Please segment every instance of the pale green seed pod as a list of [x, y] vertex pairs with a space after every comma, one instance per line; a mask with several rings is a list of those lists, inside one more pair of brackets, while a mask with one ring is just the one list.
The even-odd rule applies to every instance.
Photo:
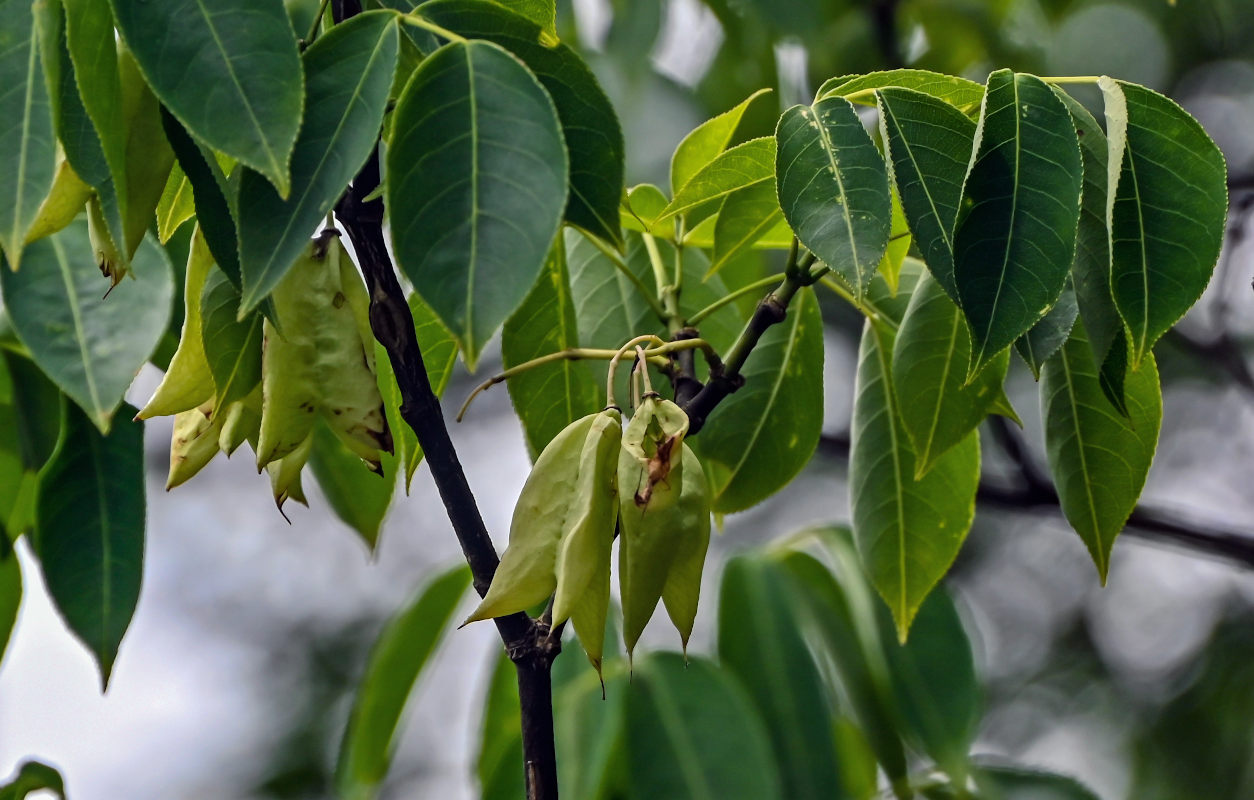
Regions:
[[637, 506], [641, 508], [659, 503], [669, 503], [677, 495], [669, 490], [672, 483], [677, 488], [682, 479], [682, 444], [689, 425], [687, 415], [673, 402], [652, 393], [644, 397], [624, 430], [619, 472], [619, 484], [625, 504], [629, 498]]
[[220, 419], [215, 413], [211, 401], [201, 406], [176, 414], [171, 443], [171, 464], [166, 487], [167, 491], [187, 481], [207, 465], [218, 452], [218, 436], [221, 423]]
[[219, 441], [219, 449], [229, 457], [247, 440], [256, 448], [261, 422], [261, 388], [259, 383], [250, 393], [243, 398], [228, 405], [223, 412], [224, 416]]
[[300, 481], [303, 468], [308, 460], [312, 447], [312, 437], [308, 437], [297, 448], [283, 458], [272, 461], [265, 466], [271, 481], [273, 496], [277, 507], [281, 514], [285, 502], [290, 499], [304, 505], [308, 505]]
[[110, 280], [112, 286], [116, 286], [129, 270], [129, 262], [122, 254], [108, 231], [98, 197], [93, 195], [88, 204], [88, 228], [90, 244], [98, 267], [103, 275]]
[[662, 592], [662, 599], [671, 620], [679, 633], [685, 654], [697, 612], [702, 576], [710, 539], [710, 513], [711, 501], [707, 478], [695, 455], [685, 443], [683, 485], [676, 515], [678, 520], [673, 530], [673, 558]]
[[599, 672], [603, 653], [604, 631], [609, 599], [611, 551], [618, 512], [617, 477], [622, 434], [621, 415], [617, 408], [608, 408], [597, 415], [586, 437], [579, 459], [578, 485], [557, 557], [553, 621], [555, 626], [569, 619], [590, 661]]
[[161, 383], [136, 418], [142, 419], [179, 413], [196, 407], [215, 395], [215, 383], [204, 352], [202, 334], [201, 296], [210, 268], [215, 262], [198, 225], [192, 237], [186, 269], [184, 296], [184, 320], [179, 344]]
[[[615, 484], [609, 467], [616, 459], [621, 422], [617, 409], [610, 409], [574, 420], [547, 445], [537, 459], [519, 497], [511, 523], [509, 543], [486, 596], [466, 622], [508, 615], [540, 603], [559, 589], [559, 574], [561, 578], [561, 617], [555, 600], [555, 623], [564, 620], [584, 604], [588, 588], [598, 578], [599, 568], [595, 561], [603, 550], [606, 571], [613, 534]], [[591, 626], [585, 623], [591, 641]]]

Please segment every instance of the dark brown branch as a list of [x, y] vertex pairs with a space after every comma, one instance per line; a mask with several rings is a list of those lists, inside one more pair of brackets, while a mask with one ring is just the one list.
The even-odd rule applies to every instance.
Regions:
[[[371, 297], [369, 317], [373, 334], [387, 351], [401, 394], [400, 416], [415, 432], [471, 572], [474, 586], [480, 596], [485, 595], [500, 562], [447, 429], [441, 405], [430, 383], [416, 337], [413, 317], [391, 262], [383, 232], [383, 202], [379, 199], [363, 202], [381, 183], [377, 147], [335, 209], [337, 218], [351, 239]], [[528, 800], [557, 800], [558, 790], [551, 693], [551, 665], [561, 650], [560, 637], [549, 637], [549, 626], [522, 613], [494, 619], [506, 650], [517, 671], [521, 707], [524, 771]], [[362, 11], [359, 0], [333, 0], [333, 13], [337, 23]]]

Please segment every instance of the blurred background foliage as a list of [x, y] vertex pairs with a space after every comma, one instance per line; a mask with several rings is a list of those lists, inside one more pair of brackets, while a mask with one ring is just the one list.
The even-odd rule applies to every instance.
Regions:
[[[671, 151], [689, 129], [767, 86], [778, 101], [753, 103], [738, 138], [770, 134], [781, 109], [810, 99], [826, 78], [906, 65], [982, 80], [998, 66], [1045, 75], [1110, 74], [1168, 93], [1199, 119], [1225, 152], [1230, 173], [1230, 233], [1210, 291], [1158, 351], [1166, 404], [1160, 450], [1143, 499], [1152, 524], [1130, 528], [1116, 547], [1109, 588], [1101, 589], [1082, 545], [1049, 500], [1033, 492], [1032, 474], [1044, 463], [1034, 382], [1019, 362], [1007, 387], [1026, 424], [1022, 434], [1004, 427], [985, 437], [985, 479], [975, 527], [945, 587], [928, 601], [906, 648], [895, 644], [881, 603], [859, 576], [838, 523], [847, 517], [845, 463], [859, 315], [826, 297], [826, 426], [818, 456], [801, 478], [761, 507], [729, 518], [712, 547], [697, 630], [686, 667], [669, 639], [648, 637], [630, 668], [621, 656], [606, 661], [604, 690], [574, 644], [554, 667], [564, 797], [690, 797], [658, 788], [668, 780], [712, 786], [716, 797], [868, 798], [889, 790], [888, 771], [904, 773], [930, 797], [965, 797], [946, 776], [970, 777], [984, 797], [1245, 800], [1254, 796], [1254, 496], [1254, 380], [1248, 366], [1254, 327], [1254, 252], [1247, 238], [1254, 201], [1254, 0], [559, 0], [558, 32], [583, 52], [616, 105], [627, 143], [628, 183], [664, 183]], [[300, 577], [316, 602], [287, 587], [257, 599], [202, 587], [195, 566], [207, 545], [153, 543], [152, 559], [183, 559], [183, 571], [150, 589], [182, 598], [170, 607], [182, 625], [228, 635], [265, 654], [251, 674], [249, 723], [266, 730], [219, 775], [214, 797], [321, 798], [333, 796], [336, 750], [375, 636], [411, 587], [434, 569], [424, 539], [449, 536], [436, 501], [409, 508], [401, 498], [384, 532], [385, 551], [364, 580], [392, 583], [383, 600]], [[488, 636], [436, 658], [450, 663], [426, 677], [422, 692], [455, 695], [474, 679], [472, 708], [415, 707], [381, 797], [522, 797], [515, 688], [497, 642]], [[491, 433], [505, 426], [524, 452], [502, 393], [475, 412], [483, 437], [459, 442], [471, 473], [491, 474], [502, 457]], [[756, 253], [720, 273], [730, 284], [750, 280], [766, 268]], [[503, 508], [488, 519], [508, 519], [509, 499], [480, 479], [481, 502]], [[163, 475], [164, 433], [149, 431], [149, 468]], [[326, 544], [316, 537], [282, 544], [285, 562], [301, 569], [297, 552]], [[1077, 777], [1093, 794], [1063, 778], [1042, 782], [1009, 764]], [[476, 381], [459, 371], [446, 395], [455, 404]], [[286, 0], [295, 18], [314, 13], [318, 0]], [[328, 510], [314, 491], [311, 513], [294, 516], [297, 527]], [[451, 740], [444, 730], [470, 727], [470, 741]], [[472, 713], [476, 721], [452, 725], [448, 713]]]

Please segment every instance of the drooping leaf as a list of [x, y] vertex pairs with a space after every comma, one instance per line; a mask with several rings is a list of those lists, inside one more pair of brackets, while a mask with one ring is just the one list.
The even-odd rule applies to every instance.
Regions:
[[915, 455], [915, 477], [923, 477], [941, 456], [964, 440], [993, 409], [1000, 396], [1009, 361], [1009, 351], [1004, 352], [969, 384], [964, 384], [964, 372], [970, 356], [970, 338], [961, 313], [931, 275], [923, 275], [916, 286], [893, 344], [892, 361], [892, 384], [899, 407], [900, 420]]
[[64, 403], [62, 434], [55, 453], [40, 474], [34, 541], [48, 592], [71, 631], [89, 648], [101, 669], [102, 685], [106, 689], [114, 661], [138, 600], [143, 571], [146, 503], [143, 463], [143, 424], [125, 420], [105, 436], [99, 432], [91, 419], [72, 403]]
[[172, 0], [154, 3], [143, 0], [111, 0], [117, 27], [157, 97], [195, 137], [265, 175], [285, 197], [290, 189], [289, 162], [302, 118], [303, 76], [294, 34], [281, 0], [222, 0], [211, 7], [194, 0]]
[[473, 367], [486, 341], [522, 302], [542, 268], [566, 204], [567, 158], [555, 109], [545, 90], [525, 66], [499, 46], [483, 41], [449, 44], [427, 58], [415, 73], [395, 111], [396, 129], [388, 155], [386, 195], [397, 262], [422, 296], [458, 340], [467, 363]]
[[791, 302], [786, 320], [766, 330], [742, 372], [746, 384], [719, 405], [692, 444], [709, 474], [713, 511], [727, 513], [751, 508], [786, 485], [808, 463], [818, 442], [822, 424], [823, 392], [823, 327], [817, 301], [811, 292], [803, 291]]
[[1127, 417], [1121, 416], [1105, 397], [1099, 384], [1099, 374], [1081, 324], [1076, 325], [1068, 342], [1046, 363], [1039, 383], [1049, 463], [1064, 514], [1088, 548], [1104, 584], [1107, 575], [1113, 543], [1136, 504], [1154, 456], [1162, 415], [1162, 401], [1157, 369], [1151, 354], [1138, 370], [1128, 372], [1124, 389], [1127, 405]]
[[670, 179], [672, 195], [677, 196], [682, 188], [703, 168], [725, 151], [749, 106], [758, 98], [769, 92], [769, 89], [760, 89], [732, 108], [701, 124], [687, 135], [677, 147], [672, 157], [670, 167]]
[[972, 355], [967, 377], [972, 377], [1047, 313], [1062, 292], [1074, 256], [1082, 177], [1081, 156], [1070, 114], [1046, 83], [1033, 76], [1000, 69], [989, 76], [977, 134], [977, 147], [963, 189], [962, 207], [954, 234], [955, 278], [960, 302], [972, 334]]
[[789, 247], [793, 234], [784, 218], [777, 199], [775, 187], [769, 182], [763, 182], [735, 191], [725, 198], [714, 223], [712, 260], [707, 276], [714, 274], [748, 248], [756, 245]]
[[[565, 221], [614, 244], [622, 241], [617, 207], [623, 190], [624, 152], [623, 136], [615, 110], [584, 60], [570, 46], [556, 43], [552, 14], [553, 3], [542, 0], [511, 0], [504, 4], [523, 16], [506, 13], [481, 0], [440, 0], [423, 4], [423, 17], [470, 38], [484, 39], [500, 45], [522, 60], [549, 94], [556, 109], [569, 158], [569, 193], [564, 214]], [[547, 7], [547, 21], [541, 19], [536, 6]]]
[[21, 766], [13, 779], [0, 787], [0, 800], [24, 800], [30, 793], [45, 790], [55, 793], [60, 800], [65, 798], [64, 782], [58, 771], [53, 767], [37, 761], [26, 761]]
[[768, 183], [774, 174], [776, 145], [774, 137], [762, 137], [745, 142], [721, 153], [694, 174], [675, 195], [654, 221], [655, 225], [675, 215], [701, 215], [702, 206], [710, 212], [717, 210], [710, 205], [738, 190], [758, 184]]
[[732, 559], [725, 568], [720, 592], [718, 651], [720, 661], [746, 688], [766, 726], [783, 782], [784, 796], [791, 798], [840, 798], [834, 791], [839, 781], [831, 730], [831, 713], [818, 670], [798, 626], [780, 622], [796, 618], [798, 601], [778, 566], [769, 559], [749, 554]]
[[[595, 378], [589, 365], [583, 361], [561, 360], [519, 374], [509, 380], [508, 389], [521, 422], [533, 460], [556, 434], [574, 420], [597, 411], [604, 406], [604, 390]], [[507, 369], [541, 356], [579, 346], [576, 313], [571, 294], [564, 243], [558, 241], [553, 248], [539, 279], [520, 307], [505, 323], [502, 340], [502, 365]]]
[[261, 380], [262, 361], [263, 317], [258, 313], [248, 314], [243, 320], [237, 319], [241, 296], [221, 269], [211, 269], [205, 281], [201, 296], [202, 340], [204, 355], [215, 384], [217, 407], [222, 408], [248, 395]]
[[936, 459], [928, 473], [915, 480], [917, 457], [900, 419], [900, 410], [890, 384], [893, 334], [869, 321], [864, 328], [859, 355], [854, 405], [850, 465], [851, 512], [858, 549], [872, 582], [891, 610], [899, 637], [903, 642], [921, 603], [951, 565], [968, 532], [973, 518], [980, 459], [977, 431]]
[[372, 152], [383, 116], [399, 50], [396, 17], [386, 10], [357, 15], [320, 36], [302, 55], [305, 72], [305, 117], [291, 156], [291, 191], [284, 199], [259, 172], [245, 170], [241, 177], [238, 204], [240, 266], [243, 289], [242, 312], [250, 311], [274, 288], [305, 249], [311, 236]]
[[101, 431], [108, 431], [111, 418], [125, 391], [166, 330], [173, 292], [171, 268], [162, 249], [150, 241], [143, 242], [131, 264], [136, 279], [124, 281], [105, 297], [106, 284], [91, 257], [86, 221], [80, 220], [53, 236], [31, 244], [26, 255], [31, 268], [0, 274], [7, 310], [17, 333], [43, 371], [91, 416]]
[[0, 14], [5, 21], [4, 45], [0, 47], [0, 94], [0, 175], [4, 175], [3, 188], [0, 192], [0, 246], [11, 268], [19, 268], [26, 235], [53, 183], [56, 167], [56, 144], [48, 87], [40, 64], [39, 37], [32, 5], [28, 0], [5, 0], [0, 6]]
[[416, 596], [388, 622], [372, 649], [341, 746], [335, 777], [337, 794], [346, 800], [365, 800], [376, 797], [390, 765], [398, 723], [407, 700], [447, 627], [470, 581], [469, 568], [459, 566], [438, 576], [423, 586]]
[[818, 100], [813, 106], [794, 106], [783, 113], [776, 134], [778, 145], [776, 172], [778, 195], [783, 214], [802, 244], [824, 262], [853, 289], [855, 297], [861, 300], [886, 248], [891, 224], [891, 203], [886, 165], [850, 103], [841, 97]]
[[1220, 251], [1227, 212], [1227, 175], [1223, 155], [1198, 122], [1173, 101], [1140, 85], [1104, 78], [1099, 81], [1105, 100], [1110, 150], [1107, 209], [1111, 251], [1111, 291], [1128, 331], [1132, 366], [1137, 369], [1159, 337], [1174, 325], [1201, 295], [1209, 281]]
[[1078, 308], [1074, 289], [1069, 279], [1062, 294], [1050, 311], [1025, 334], [1015, 341], [1015, 347], [1035, 376], [1039, 379], [1041, 369], [1045, 361], [1063, 345], [1069, 336], [1078, 314]]
[[849, 97], [856, 94], [851, 100], [869, 105], [874, 104], [875, 100], [872, 90], [890, 87], [909, 90], [940, 99], [967, 115], [972, 115], [977, 112], [984, 95], [984, 87], [972, 80], [925, 70], [905, 68], [832, 78], [822, 84], [815, 96], [819, 99], [834, 96]]
[[894, 88], [878, 91], [881, 130], [889, 157], [893, 182], [900, 196], [902, 207], [928, 269], [955, 303], [960, 301], [954, 276], [953, 249], [953, 231], [962, 195], [962, 176], [970, 159], [976, 128], [972, 120], [945, 102], [914, 90]]
[[780, 780], [764, 723], [744, 691], [729, 675], [703, 659], [693, 658], [686, 663], [678, 654], [659, 653], [637, 660], [628, 697], [626, 740], [630, 796], [666, 800], [686, 800], [690, 798], [718, 798], [722, 800], [774, 800], [782, 797]]
[[365, 463], [343, 444], [325, 424], [315, 425], [312, 448], [309, 455], [309, 465], [331, 508], [342, 521], [356, 532], [372, 551], [376, 548], [381, 525], [389, 507], [396, 482], [396, 475], [389, 473], [379, 475], [368, 468]]

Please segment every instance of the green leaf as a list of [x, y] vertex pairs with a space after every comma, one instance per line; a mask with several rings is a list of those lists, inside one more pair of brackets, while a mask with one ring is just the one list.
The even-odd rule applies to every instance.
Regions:
[[731, 676], [704, 659], [694, 658], [686, 663], [678, 654], [658, 653], [636, 661], [627, 712], [627, 744], [630, 796], [660, 800], [772, 800], [782, 797], [780, 780], [764, 724], [745, 692]]
[[[595, 412], [604, 406], [604, 391], [586, 362], [564, 359], [519, 373], [508, 381], [508, 389], [523, 428], [533, 460], [551, 439], [572, 421]], [[559, 241], [554, 246], [539, 279], [520, 307], [505, 323], [502, 340], [502, 365], [507, 369], [551, 353], [579, 347], [576, 313], [571, 294], [564, 243]]]
[[700, 434], [691, 442], [709, 476], [713, 511], [727, 513], [751, 508], [789, 483], [811, 459], [821, 433], [823, 400], [823, 325], [816, 298], [806, 290], [796, 295], [785, 321], [766, 330], [742, 372], [746, 385], [731, 395], [714, 411]]
[[144, 0], [111, 0], [118, 29], [156, 96], [190, 132], [210, 147], [223, 152], [265, 175], [285, 198], [290, 188], [289, 164], [302, 117], [303, 77], [294, 34], [281, 0], [222, 0], [211, 7], [196, 0], [167, 0], [161, 3]]
[[[652, 184], [639, 184], [628, 190], [621, 209], [622, 224], [629, 229], [641, 232], [651, 232], [655, 222], [669, 202], [661, 189]], [[659, 231], [657, 235], [664, 235], [667, 231]]]
[[981, 796], [996, 800], [1082, 800], [1099, 800], [1098, 795], [1073, 778], [1032, 769], [1008, 766], [981, 766], [976, 773], [976, 782], [981, 791]]
[[1064, 514], [1088, 547], [1104, 584], [1113, 543], [1136, 504], [1152, 462], [1162, 418], [1162, 402], [1157, 369], [1151, 354], [1138, 370], [1129, 372], [1124, 386], [1128, 415], [1122, 417], [1106, 400], [1099, 384], [1098, 371], [1081, 325], [1077, 324], [1067, 344], [1044, 365], [1040, 390], [1049, 463]]
[[1223, 155], [1198, 122], [1173, 101], [1142, 86], [1104, 78], [1099, 81], [1106, 103], [1106, 116], [1110, 147], [1107, 210], [1111, 249], [1111, 286], [1115, 303], [1129, 331], [1132, 367], [1138, 368], [1155, 342], [1183, 316], [1207, 287], [1219, 254], [1228, 210], [1226, 172]]
[[913, 619], [925, 597], [948, 570], [968, 532], [973, 518], [981, 461], [976, 431], [938, 458], [924, 477], [915, 480], [917, 458], [900, 419], [899, 407], [890, 385], [893, 335], [868, 321], [864, 328], [859, 355], [853, 415], [850, 484], [853, 527], [858, 549], [872, 582], [892, 612], [900, 640], [904, 642]]
[[498, 46], [484, 41], [449, 44], [427, 58], [415, 73], [395, 110], [396, 130], [388, 153], [386, 199], [397, 262], [415, 287], [458, 340], [469, 367], [473, 367], [486, 341], [521, 303], [538, 276], [561, 221], [566, 201], [567, 159], [556, 112], [545, 90], [524, 65]]
[[59, 391], [31, 360], [6, 349], [0, 349], [0, 406], [9, 405], [13, 416], [6, 430], [13, 438], [14, 451], [22, 468], [31, 472], [37, 471], [45, 464], [55, 448], [60, 430]]
[[35, 761], [26, 761], [21, 766], [13, 779], [0, 787], [0, 800], [24, 800], [30, 793], [45, 790], [55, 793], [60, 800], [64, 800], [65, 794], [63, 779], [54, 767]]
[[34, 242], [27, 250], [28, 268], [18, 272], [0, 271], [0, 283], [14, 328], [43, 372], [89, 414], [101, 431], [107, 432], [114, 412], [138, 370], [150, 356], [166, 330], [173, 293], [172, 271], [163, 250], [152, 241], [143, 242], [131, 264], [136, 279], [122, 282], [104, 297], [106, 284], [91, 257], [86, 220], [78, 220], [54, 236]]
[[241, 312], [249, 311], [268, 295], [307, 248], [309, 239], [372, 152], [382, 120], [397, 59], [398, 41], [396, 16], [388, 11], [362, 13], [331, 29], [306, 50], [302, 57], [305, 71], [305, 117], [291, 157], [291, 193], [282, 198], [260, 173], [245, 169], [241, 177], [238, 204], [238, 236], [243, 295]]
[[832, 713], [819, 672], [798, 626], [781, 622], [797, 617], [798, 601], [780, 568], [768, 559], [750, 555], [733, 558], [725, 568], [720, 591], [719, 610], [718, 654], [721, 664], [746, 687], [766, 725], [783, 781], [784, 796], [791, 798], [832, 798], [839, 779], [831, 726]]
[[[531, 71], [551, 97], [559, 119], [569, 159], [569, 193], [563, 219], [611, 243], [622, 243], [617, 207], [623, 190], [624, 146], [620, 125], [613, 107], [590, 69], [577, 52], [564, 44], [558, 44], [552, 26], [552, 3], [541, 0], [512, 0], [506, 4], [530, 20], [505, 12], [477, 0], [443, 0], [422, 4], [423, 17], [467, 37], [495, 42], [517, 56]], [[542, 22], [534, 6], [545, 6], [549, 17]]]
[[895, 293], [898, 288], [898, 281], [902, 265], [911, 248], [912, 236], [898, 194], [893, 190], [892, 197], [892, 212], [889, 242], [884, 255], [877, 268], [877, 272], [888, 285], [889, 289]]
[[387, 623], [371, 651], [342, 742], [335, 777], [336, 793], [346, 800], [364, 800], [375, 797], [389, 769], [398, 725], [406, 702], [446, 629], [470, 581], [469, 568], [458, 566], [429, 581], [412, 600]]
[[931, 275], [923, 275], [916, 286], [893, 345], [892, 360], [892, 384], [899, 409], [900, 420], [914, 453], [915, 479], [924, 476], [942, 455], [963, 441], [994, 408], [1000, 396], [1009, 361], [1009, 351], [1004, 351], [969, 384], [964, 384], [964, 371], [970, 356], [970, 337], [959, 310]]
[[[968, 753], [979, 727], [983, 708], [982, 690], [976, 673], [972, 648], [954, 602], [942, 585], [924, 601], [912, 626], [910, 640], [903, 645], [891, 642], [891, 636], [883, 639], [893, 684], [893, 696], [905, 723], [901, 728], [951, 776], [961, 776], [967, 769]], [[886, 635], [891, 628], [891, 621], [883, 614]]]
[[[618, 269], [609, 258], [585, 237], [574, 231], [568, 231], [565, 235], [572, 301], [574, 305], [581, 346], [595, 348], [617, 348], [638, 333], [656, 330], [661, 324], [637, 285], [652, 286], [653, 280], [648, 254], [639, 236], [629, 236], [624, 261], [635, 281]], [[604, 369], [593, 368], [597, 375], [604, 375]]]
[[[410, 294], [409, 303], [415, 322], [416, 337], [422, 354], [428, 378], [437, 397], [442, 397], [454, 370], [459, 352], [457, 341], [430, 308], [425, 305], [417, 294]], [[414, 438], [413, 446], [404, 462], [406, 466], [406, 483], [407, 491], [424, 454]], [[398, 426], [408, 436], [414, 436], [407, 424]], [[393, 378], [392, 383], [394, 389], [396, 383]]]
[[12, 268], [17, 269], [21, 262], [24, 242], [41, 204], [52, 186], [56, 168], [56, 143], [48, 87], [41, 68], [36, 21], [29, 0], [4, 0], [0, 5], [0, 15], [4, 20], [4, 41], [0, 49], [0, 114], [0, 175], [4, 176], [3, 189], [0, 193], [0, 247]]
[[1055, 92], [1068, 108], [1080, 143], [1084, 176], [1076, 251], [1071, 273], [1079, 315], [1083, 321], [1096, 362], [1104, 362], [1115, 340], [1122, 338], [1123, 323], [1115, 306], [1110, 287], [1110, 251], [1107, 225], [1108, 141], [1092, 114], [1081, 104], [1056, 87]]
[[768, 182], [774, 174], [776, 143], [773, 137], [762, 137], [745, 142], [721, 153], [692, 176], [653, 222], [655, 225], [677, 214], [689, 215], [689, 223], [697, 221], [693, 214], [699, 212], [699, 207], [721, 199], [738, 190], [747, 187]]
[[560, 786], [569, 796], [597, 800], [609, 800], [622, 794], [627, 780], [624, 772], [626, 752], [624, 744], [627, 698], [632, 688], [618, 661], [617, 669], [609, 668], [603, 686], [595, 672], [583, 670], [572, 683], [564, 687], [556, 698], [555, 711], [556, 744]]
[[960, 302], [972, 333], [973, 349], [967, 377], [972, 378], [1002, 350], [1033, 327], [1047, 313], [1062, 292], [1074, 256], [1082, 178], [1081, 156], [1070, 114], [1045, 83], [1033, 76], [1002, 69], [991, 74], [977, 132], [977, 148], [963, 188], [963, 204], [954, 234], [955, 276]]
[[138, 602], [143, 570], [146, 506], [143, 461], [143, 424], [127, 421], [114, 427], [107, 436], [100, 433], [89, 418], [74, 405], [65, 402], [62, 432], [56, 452], [40, 474], [34, 541], [48, 592], [71, 631], [88, 647], [99, 664], [104, 689], [107, 685], [117, 651]]
[[176, 155], [177, 161], [191, 185], [198, 223], [216, 263], [237, 289], [241, 287], [241, 273], [234, 216], [224, 187], [226, 180], [216, 159], [211, 156], [207, 157], [205, 152], [173, 116], [163, 110], [163, 124], [166, 135]]
[[540, 40], [543, 44], [550, 46], [557, 43], [556, 20], [556, 3], [552, 0], [495, 0], [496, 3], [513, 11], [539, 26], [547, 36], [551, 37], [551, 41]]
[[263, 319], [260, 313], [249, 314], [241, 321], [237, 316], [241, 301], [240, 294], [220, 269], [210, 269], [201, 295], [202, 337], [204, 354], [216, 387], [216, 407], [224, 409], [230, 404], [247, 396], [261, 380], [262, 361]]
[[172, 238], [180, 226], [194, 215], [196, 211], [191, 183], [177, 161], [171, 172], [157, 206], [157, 228], [159, 241], [164, 245]]
[[737, 190], [725, 198], [714, 224], [712, 261], [706, 277], [716, 273], [748, 248], [756, 245], [788, 248], [792, 239], [792, 232], [784, 218], [777, 199], [775, 186], [767, 181]]
[[[487, 690], [480, 728], [480, 746], [476, 762], [476, 772], [480, 788], [480, 800], [514, 800], [525, 795], [521, 730], [521, 715], [516, 668], [504, 651], [498, 651]], [[564, 763], [559, 759], [559, 768]]]
[[3, 665], [3, 658], [11, 632], [16, 620], [22, 596], [22, 579], [20, 567], [17, 557], [8, 544], [8, 538], [4, 531], [0, 529], [0, 537], [4, 540], [0, 547], [6, 548], [8, 552], [0, 552], [0, 665]]
[[891, 87], [910, 90], [942, 100], [967, 115], [974, 115], [978, 110], [984, 95], [984, 86], [967, 79], [925, 70], [905, 68], [832, 78], [822, 84], [815, 96], [819, 99], [835, 96], [859, 95], [849, 99], [871, 105], [875, 102], [871, 91]]
[[389, 507], [396, 483], [396, 475], [379, 475], [370, 470], [361, 459], [345, 446], [325, 424], [317, 424], [313, 434], [313, 443], [309, 457], [309, 464], [328, 503], [336, 514], [344, 523], [357, 532], [372, 551], [377, 547], [380, 528]]
[[770, 89], [760, 89], [733, 108], [706, 121], [689, 133], [678, 145], [672, 157], [670, 167], [670, 179], [672, 194], [677, 196], [682, 188], [703, 168], [725, 151], [749, 106], [758, 98], [770, 92]]
[[779, 150], [776, 165], [778, 196], [783, 213], [802, 244], [832, 269], [852, 288], [857, 299], [863, 298], [887, 246], [891, 222], [891, 201], [886, 166], [851, 104], [841, 97], [820, 100], [812, 106], [794, 106], [783, 113], [776, 132]]
[[1041, 369], [1045, 361], [1062, 347], [1069, 336], [1078, 314], [1076, 296], [1072, 283], [1069, 279], [1064, 290], [1051, 310], [1025, 334], [1015, 341], [1015, 347], [1036, 378], [1039, 379]]
[[960, 300], [954, 276], [953, 231], [962, 196], [962, 176], [970, 159], [976, 128], [972, 120], [943, 101], [909, 89], [885, 89], [878, 92], [881, 130], [889, 157], [893, 182], [900, 196], [902, 207], [928, 269], [955, 303]]

